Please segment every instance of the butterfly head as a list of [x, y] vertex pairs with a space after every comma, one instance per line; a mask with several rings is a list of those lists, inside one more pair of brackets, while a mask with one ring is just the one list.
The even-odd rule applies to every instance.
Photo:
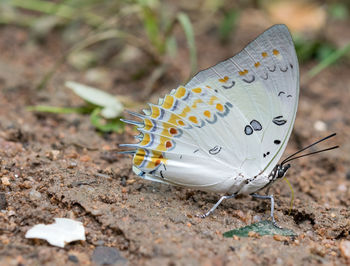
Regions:
[[276, 176], [277, 174], [276, 179], [278, 178], [281, 178], [285, 176], [286, 172], [287, 172], [291, 165], [289, 164], [284, 165], [280, 164], [282, 165], [277, 165], [276, 174]]

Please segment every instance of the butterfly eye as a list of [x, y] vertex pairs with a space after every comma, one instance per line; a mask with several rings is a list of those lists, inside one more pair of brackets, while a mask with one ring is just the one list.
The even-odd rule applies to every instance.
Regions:
[[284, 177], [284, 176], [289, 168], [290, 168], [291, 165], [289, 164], [287, 164], [283, 166], [278, 169], [278, 174], [277, 178], [281, 178]]

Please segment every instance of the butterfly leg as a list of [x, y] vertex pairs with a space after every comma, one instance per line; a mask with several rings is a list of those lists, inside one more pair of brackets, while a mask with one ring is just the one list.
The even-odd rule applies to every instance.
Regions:
[[210, 215], [220, 204], [223, 200], [233, 198], [235, 197], [235, 194], [231, 195], [225, 196], [222, 196], [216, 204], [206, 213], [202, 215], [196, 215], [199, 217], [204, 218]]
[[274, 218], [274, 196], [272, 195], [265, 195], [251, 194], [252, 197], [262, 199], [270, 199], [271, 203], [271, 210], [270, 214], [273, 225], [277, 227], [278, 228], [282, 228], [278, 226]]

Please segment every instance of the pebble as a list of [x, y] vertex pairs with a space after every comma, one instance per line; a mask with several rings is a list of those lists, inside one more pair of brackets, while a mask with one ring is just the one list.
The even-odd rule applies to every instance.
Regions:
[[75, 263], [79, 263], [79, 259], [74, 255], [68, 255], [68, 260]]
[[127, 265], [128, 261], [124, 258], [116, 248], [103, 246], [100, 246], [96, 247], [92, 255], [91, 260], [97, 265]]
[[327, 129], [327, 124], [324, 122], [320, 120], [317, 120], [314, 124], [314, 129], [318, 131], [326, 131]]
[[5, 193], [0, 193], [0, 210], [5, 210], [7, 207], [8, 206], [6, 198]]
[[10, 184], [8, 177], [3, 177], [2, 176], [1, 181], [4, 186], [9, 186]]
[[341, 253], [343, 257], [344, 257], [349, 260], [350, 260], [350, 241], [346, 240], [344, 240], [340, 242], [339, 247]]
[[33, 191], [32, 189], [29, 193], [29, 196], [30, 200], [34, 201], [42, 199], [41, 198], [41, 193], [33, 189]]
[[288, 237], [280, 235], [275, 235], [273, 236], [274, 240], [279, 241], [288, 241]]
[[338, 189], [338, 191], [342, 192], [346, 192], [347, 188], [348, 187], [344, 184], [340, 184], [337, 189]]

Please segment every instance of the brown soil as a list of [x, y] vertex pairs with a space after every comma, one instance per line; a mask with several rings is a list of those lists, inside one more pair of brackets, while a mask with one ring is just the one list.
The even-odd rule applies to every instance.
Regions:
[[[25, 106], [41, 104], [59, 106], [77, 106], [83, 102], [64, 87], [64, 81], [73, 80], [88, 83], [82, 73], [74, 70], [69, 65], [63, 65], [45, 89], [39, 92], [34, 90], [35, 84], [67, 48], [60, 41], [60, 37], [54, 34], [41, 44], [30, 43], [30, 34], [24, 30], [8, 26], [0, 29], [0, 179], [0, 193], [4, 193], [7, 205], [0, 196], [0, 205], [3, 209], [0, 213], [0, 264], [5, 265], [75, 265], [68, 257], [74, 254], [81, 265], [89, 264], [94, 247], [102, 245], [115, 247], [133, 265], [223, 265], [229, 262], [248, 265], [263, 264], [343, 264], [347, 262], [339, 247], [341, 241], [349, 240], [350, 214], [348, 207], [350, 200], [350, 114], [349, 110], [350, 94], [350, 64], [343, 61], [325, 71], [307, 84], [302, 84], [299, 109], [293, 133], [285, 154], [289, 154], [301, 147], [333, 132], [337, 132], [339, 136], [328, 144], [341, 144], [340, 149], [295, 161], [288, 175], [295, 191], [294, 209], [289, 213], [291, 193], [285, 182], [276, 183], [271, 189], [276, 199], [276, 219], [279, 224], [298, 233], [298, 238], [271, 236], [227, 239], [222, 236], [223, 232], [249, 224], [261, 218], [268, 219], [270, 203], [245, 197], [225, 201], [210, 218], [204, 219], [194, 217], [207, 210], [217, 201], [218, 195], [147, 182], [136, 177], [131, 170], [131, 158], [116, 154], [117, 144], [130, 142], [135, 132], [129, 126], [124, 134], [98, 134], [91, 125], [87, 116], [42, 114], [27, 111]], [[24, 235], [29, 228], [38, 223], [51, 223], [55, 217], [67, 217], [83, 222], [87, 233], [87, 241], [71, 243], [63, 249], [50, 246], [47, 242], [25, 239]], [[210, 32], [201, 34], [197, 40], [201, 68], [207, 67], [239, 50], [252, 37], [258, 35], [264, 28], [251, 27], [245, 31], [239, 30], [233, 44], [222, 46]], [[99, 83], [89, 83], [114, 94], [122, 94], [137, 100], [146, 78], [136, 81], [129, 76], [130, 69], [143, 66], [132, 63], [123, 67], [105, 69], [108, 79]], [[182, 40], [180, 53], [168, 69], [168, 74], [156, 84], [158, 91], [153, 94], [153, 100], [186, 79], [189, 72], [186, 42]], [[319, 120], [326, 124], [326, 131], [317, 131], [314, 125]], [[301, 76], [309, 67], [301, 66]]]

